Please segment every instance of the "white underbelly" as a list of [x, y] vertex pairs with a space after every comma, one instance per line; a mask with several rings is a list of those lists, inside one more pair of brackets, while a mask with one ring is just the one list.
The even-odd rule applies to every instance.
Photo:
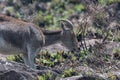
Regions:
[[18, 48], [15, 47], [10, 44], [8, 44], [1, 36], [0, 39], [0, 53], [4, 54], [8, 54], [6, 55], [11, 54], [20, 54], [22, 51]]

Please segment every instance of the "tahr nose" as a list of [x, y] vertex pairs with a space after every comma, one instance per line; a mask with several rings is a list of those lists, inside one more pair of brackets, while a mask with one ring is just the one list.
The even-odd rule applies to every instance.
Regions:
[[78, 50], [80, 50], [80, 47], [78, 47]]

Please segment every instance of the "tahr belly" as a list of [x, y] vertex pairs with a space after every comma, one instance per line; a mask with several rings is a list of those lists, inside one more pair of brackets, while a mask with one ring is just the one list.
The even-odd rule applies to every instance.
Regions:
[[2, 38], [0, 36], [0, 53], [5, 54], [9, 55], [8, 54], [10, 55], [11, 54], [19, 54], [23, 52], [20, 48], [18, 48], [7, 42]]

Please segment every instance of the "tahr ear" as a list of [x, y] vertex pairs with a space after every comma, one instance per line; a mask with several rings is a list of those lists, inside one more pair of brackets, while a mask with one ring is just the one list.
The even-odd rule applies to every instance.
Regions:
[[59, 20], [60, 22], [60, 24], [63, 30], [73, 30], [73, 23], [72, 25], [71, 21], [67, 20]]

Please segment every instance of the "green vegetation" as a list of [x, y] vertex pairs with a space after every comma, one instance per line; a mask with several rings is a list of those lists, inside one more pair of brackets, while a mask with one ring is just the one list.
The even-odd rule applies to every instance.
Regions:
[[[48, 28], [46, 29], [54, 30], [58, 29], [60, 24], [57, 22], [61, 19], [70, 19], [75, 23], [75, 29], [77, 36], [81, 35], [82, 33], [86, 38], [88, 27], [92, 27], [99, 35], [102, 35], [103, 39], [105, 36], [105, 40], [111, 41], [118, 42], [120, 41], [120, 32], [118, 28], [118, 31], [117, 31], [110, 29], [105, 28], [109, 26], [108, 21], [107, 23], [107, 18], [109, 18], [108, 13], [103, 11], [102, 10], [97, 12], [96, 5], [95, 6], [96, 11], [97, 13], [94, 12], [94, 8], [93, 10], [93, 14], [90, 14], [90, 16], [93, 16], [95, 22], [92, 24], [97, 24], [95, 25], [89, 25], [91, 26], [85, 25], [87, 26], [82, 25], [78, 25], [78, 23], [77, 24], [78, 26], [76, 28], [76, 21], [79, 20], [80, 17], [79, 17], [81, 13], [83, 13], [87, 12], [87, 10], [86, 6], [82, 2], [78, 2], [81, 0], [32, 0], [32, 3], [28, 4], [26, 1], [27, 7], [33, 4], [36, 6], [32, 6], [33, 9], [32, 10], [31, 7], [28, 9], [27, 8], [28, 12], [24, 12], [24, 7], [26, 7], [26, 5], [19, 2], [14, 4], [13, 1], [15, 0], [7, 0], [8, 2], [7, 6], [8, 5], [5, 9], [13, 16], [19, 19], [27, 20], [31, 21], [39, 26], [43, 28]], [[42, 51], [35, 59], [35, 63], [39, 66], [44, 66], [49, 67], [53, 69], [61, 69], [61, 75], [64, 79], [64, 77], [68, 77], [76, 75], [78, 75], [78, 73], [75, 67], [80, 65], [82, 61], [86, 60], [86, 63], [84, 62], [85, 65], [87, 63], [86, 59], [88, 56], [90, 52], [87, 50], [81, 50], [80, 52], [76, 53], [60, 51], [52, 53], [50, 53], [47, 51]], [[109, 55], [105, 56], [98, 54], [100, 52], [99, 50], [95, 52], [91, 49], [91, 53], [95, 53], [98, 55], [100, 55], [99, 58], [96, 58], [96, 62], [93, 60], [94, 61], [90, 63], [98, 65], [97, 60], [101, 59], [102, 61], [102, 58], [104, 62], [109, 62], [110, 58], [111, 58]], [[98, 0], [98, 5], [100, 4], [103, 7], [109, 5], [113, 3], [120, 2], [120, 0]], [[36, 76], [37, 80], [49, 80], [50, 77], [51, 79], [52, 74], [50, 73], [46, 74]], [[7, 58], [7, 59], [11, 61], [23, 62], [21, 55], [15, 56], [12, 55]], [[113, 56], [117, 58], [119, 58], [120, 48], [116, 48], [118, 49], [113, 50], [114, 55]], [[110, 78], [114, 80], [116, 79], [116, 76], [109, 74]], [[92, 74], [92, 73], [88, 71], [86, 74], [88, 76]], [[32, 17], [30, 18], [26, 17], [26, 15]], [[38, 7], [41, 5], [43, 5], [42, 7]], [[91, 54], [91, 56], [95, 56], [95, 55]], [[33, 13], [28, 13], [31, 12], [34, 11]], [[71, 17], [75, 17], [75, 18], [73, 18], [71, 19]], [[92, 57], [92, 59], [91, 60], [94, 59], [94, 57]], [[98, 46], [99, 49], [101, 47], [99, 46]], [[88, 58], [89, 62], [91, 61]], [[21, 11], [23, 8], [23, 12]], [[29, 9], [31, 9], [31, 11], [29, 11]], [[20, 0], [23, 1], [24, 3], [24, 0]], [[103, 50], [101, 49], [100, 49], [101, 51]], [[37, 6], [38, 8], [35, 7]], [[89, 14], [88, 12], [88, 16]], [[79, 27], [80, 29], [78, 29]], [[79, 30], [81, 29], [81, 31]], [[78, 31], [78, 35], [77, 33]], [[96, 48], [97, 50], [97, 46]], [[89, 0], [88, 1], [89, 3]], [[76, 17], [77, 16], [77, 19]], [[85, 17], [86, 19], [86, 16]], [[88, 11], [89, 12], [89, 10]]]
[[21, 56], [23, 55], [19, 55], [13, 56], [15, 55], [11, 55], [7, 57], [7, 60], [12, 61], [14, 61], [24, 63], [24, 62]]
[[120, 0], [98, 0], [100, 4], [104, 5], [108, 5], [116, 2], [120, 2]]
[[[88, 53], [87, 51], [81, 51], [81, 52], [77, 54], [77, 56], [74, 54], [70, 52], [68, 54], [66, 51], [66, 53], [62, 51], [59, 51], [55, 53], [49, 53], [46, 51], [42, 51], [44, 52], [40, 52], [42, 53], [38, 55], [35, 60], [36, 60], [36, 64], [41, 66], [45, 66], [53, 68], [57, 67], [59, 68], [62, 64], [66, 64], [64, 65], [69, 64], [67, 65], [72, 64], [70, 65], [74, 67], [72, 68], [68, 67], [67, 69], [63, 68], [62, 71], [61, 76], [63, 77], [67, 77], [71, 76], [76, 75], [78, 74], [76, 70], [73, 68], [78, 64], [77, 61], [78, 63], [80, 59], [83, 60], [81, 59], [85, 59]], [[17, 56], [14, 56], [12, 55], [7, 58], [7, 59], [12, 61], [23, 62], [21, 55]], [[52, 74], [48, 73], [47, 75], [42, 75], [36, 77], [40, 80], [46, 80], [50, 78]]]
[[[48, 26], [46, 27], [50, 28], [48, 27], [53, 28], [56, 26], [57, 29], [58, 25], [59, 24], [56, 24], [58, 20], [63, 19], [69, 18], [71, 15], [72, 14], [75, 12], [81, 13], [84, 9], [84, 5], [80, 3], [79, 4], [75, 4], [69, 3], [71, 1], [67, 0], [65, 1], [59, 0], [52, 0], [51, 3], [49, 2], [46, 3], [52, 6], [48, 7], [48, 9], [44, 11], [41, 11], [41, 10], [37, 12], [37, 13], [34, 19], [33, 20], [37, 25], [42, 26]], [[67, 6], [70, 5], [72, 6]], [[36, 22], [37, 20], [37, 24]], [[45, 25], [42, 25], [43, 24]]]
[[52, 76], [52, 74], [53, 73], [49, 72], [46, 74], [36, 76], [37, 80], [50, 80]]
[[74, 76], [78, 74], [77, 71], [71, 68], [69, 69], [64, 70], [64, 73], [63, 71], [62, 77], [67, 77]]
[[[37, 64], [46, 66], [51, 67], [55, 67], [56, 65], [60, 65], [61, 63], [65, 63], [67, 61], [74, 61], [78, 59], [78, 57], [81, 58], [79, 57], [81, 56], [76, 56], [72, 53], [66, 53], [62, 51], [55, 53], [49, 53], [47, 52], [40, 54], [39, 55], [36, 59]], [[81, 57], [84, 57], [85, 54], [87, 54], [82, 52]], [[80, 53], [78, 54], [80, 55]]]

